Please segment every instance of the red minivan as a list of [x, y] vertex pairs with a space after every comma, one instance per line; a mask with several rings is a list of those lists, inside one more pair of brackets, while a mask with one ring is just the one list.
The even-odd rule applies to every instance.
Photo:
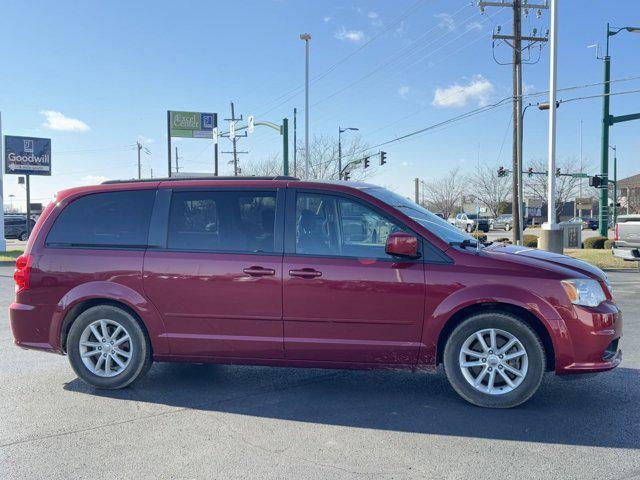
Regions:
[[15, 271], [16, 299], [10, 308], [11, 325], [17, 346], [66, 354], [78, 377], [97, 388], [123, 388], [142, 376], [154, 361], [168, 361], [332, 368], [434, 370], [441, 363], [453, 388], [467, 401], [484, 407], [512, 407], [529, 399], [537, 391], [545, 371], [566, 374], [606, 371], [620, 364], [621, 314], [613, 299], [606, 274], [591, 265], [565, 256], [503, 244], [480, 245], [475, 239], [411, 201], [383, 188], [363, 183], [301, 181], [290, 177], [262, 178], [211, 178], [114, 182], [62, 191], [42, 214]]

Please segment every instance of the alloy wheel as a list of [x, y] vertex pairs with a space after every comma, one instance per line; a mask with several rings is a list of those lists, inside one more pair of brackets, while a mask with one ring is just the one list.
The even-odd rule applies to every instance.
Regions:
[[500, 395], [508, 393], [517, 388], [525, 380], [528, 369], [528, 355], [522, 343], [513, 335], [505, 330], [491, 328], [477, 331], [468, 337], [462, 346], [459, 355], [459, 366], [466, 381], [475, 389], [481, 392], [492, 395]]
[[129, 333], [120, 323], [109, 319], [101, 319], [93, 322], [84, 329], [81, 335], [78, 347], [82, 361], [90, 372], [101, 377], [113, 377], [124, 371], [130, 362], [133, 352], [133, 347]]

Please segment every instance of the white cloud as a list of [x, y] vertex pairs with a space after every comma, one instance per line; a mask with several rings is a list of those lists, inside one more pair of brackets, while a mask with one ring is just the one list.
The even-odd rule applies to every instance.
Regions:
[[435, 17], [436, 18], [440, 19], [439, 26], [450, 31], [452, 31], [456, 29], [456, 25], [453, 16], [447, 13], [439, 13], [441, 14], [436, 14]]
[[370, 11], [367, 15], [370, 21], [372, 26], [381, 26], [382, 22], [378, 13], [374, 11]]
[[489, 80], [478, 74], [473, 76], [467, 84], [461, 85], [456, 83], [448, 87], [436, 89], [432, 103], [436, 107], [461, 107], [465, 106], [470, 102], [477, 102], [477, 106], [483, 106], [487, 104], [494, 89], [493, 85]]
[[144, 144], [148, 144], [147, 145], [154, 143], [154, 139], [147, 137], [146, 137], [142, 135], [138, 135], [138, 141], [139, 141]]
[[397, 35], [401, 35], [405, 33], [406, 29], [404, 20], [403, 22], [402, 20], [399, 25], [395, 30], [395, 32]]
[[536, 88], [535, 85], [524, 82], [522, 89], [523, 90], [523, 94], [528, 94], [536, 92]]
[[81, 132], [90, 130], [90, 127], [84, 122], [78, 119], [67, 117], [60, 112], [51, 110], [44, 110], [39, 113], [45, 116], [46, 120], [42, 125], [44, 127], [51, 130], [62, 131], [68, 131]]
[[80, 185], [94, 185], [102, 183], [111, 179], [107, 178], [109, 177], [92, 175], [88, 175], [83, 177], [77, 182]]
[[410, 87], [405, 85], [402, 86], [398, 88], [398, 95], [405, 100], [410, 92]]
[[484, 26], [483, 25], [481, 22], [477, 21], [474, 21], [467, 24], [466, 27], [467, 30], [482, 30]]
[[332, 17], [328, 15], [327, 15], [323, 17], [323, 21], [326, 23], [330, 22], [332, 19]]
[[359, 30], [346, 30], [343, 26], [340, 31], [335, 33], [334, 37], [339, 40], [344, 41], [348, 41], [356, 43], [360, 43], [364, 41], [366, 37], [363, 31]]

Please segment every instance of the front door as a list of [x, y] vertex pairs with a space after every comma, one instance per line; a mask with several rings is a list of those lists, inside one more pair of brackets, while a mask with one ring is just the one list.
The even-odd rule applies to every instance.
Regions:
[[147, 251], [144, 264], [144, 286], [146, 294], [162, 314], [172, 353], [182, 355], [260, 358], [279, 358], [283, 357], [282, 290], [282, 234], [284, 198], [279, 202], [276, 189], [255, 191], [251, 190], [174, 190], [171, 196], [165, 245]]
[[297, 191], [288, 190], [285, 251], [283, 270], [283, 301], [285, 358], [315, 361], [384, 364], [415, 364], [419, 350], [425, 304], [425, 285], [424, 266], [421, 260], [405, 260], [388, 256], [385, 252], [386, 237], [394, 231], [406, 229], [371, 206], [358, 199], [315, 192]]

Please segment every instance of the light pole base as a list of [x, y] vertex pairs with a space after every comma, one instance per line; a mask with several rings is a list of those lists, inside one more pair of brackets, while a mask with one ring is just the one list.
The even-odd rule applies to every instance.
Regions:
[[564, 241], [562, 228], [556, 224], [552, 225], [545, 223], [542, 228], [538, 243], [538, 247], [539, 249], [555, 253], [563, 254], [563, 243]]

